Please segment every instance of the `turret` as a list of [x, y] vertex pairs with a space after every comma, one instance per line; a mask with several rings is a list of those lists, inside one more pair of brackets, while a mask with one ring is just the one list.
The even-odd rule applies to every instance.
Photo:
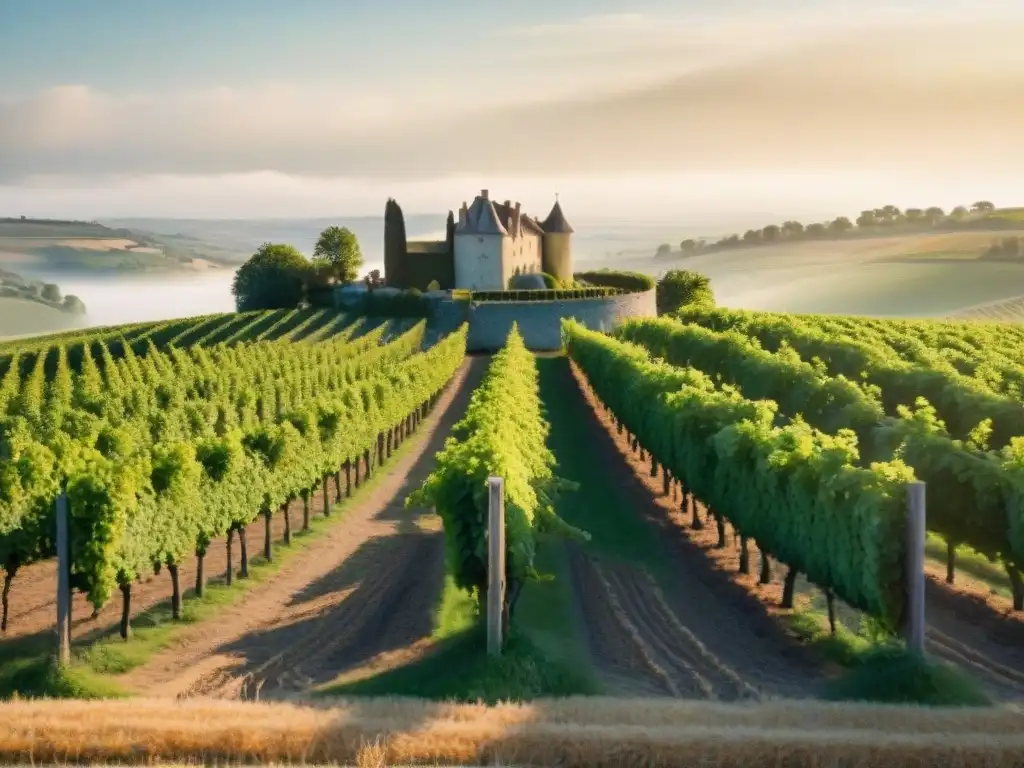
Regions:
[[566, 219], [557, 198], [549, 216], [540, 224], [544, 232], [542, 259], [543, 270], [557, 279], [564, 282], [570, 282], [573, 278], [571, 239], [574, 230]]

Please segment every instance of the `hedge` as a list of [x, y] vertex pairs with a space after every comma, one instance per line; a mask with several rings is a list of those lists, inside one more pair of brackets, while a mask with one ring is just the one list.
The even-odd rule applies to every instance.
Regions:
[[574, 273], [574, 278], [594, 286], [601, 286], [622, 289], [629, 292], [642, 292], [654, 289], [656, 285], [655, 279], [648, 275], [638, 272], [603, 269], [598, 270]]

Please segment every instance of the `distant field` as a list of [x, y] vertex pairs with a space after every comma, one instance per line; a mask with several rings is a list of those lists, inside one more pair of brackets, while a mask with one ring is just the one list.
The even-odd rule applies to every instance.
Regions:
[[970, 308], [954, 314], [955, 318], [987, 322], [1008, 322], [1017, 323], [1024, 322], [1024, 295], [1007, 300]]
[[965, 232], [791, 243], [731, 250], [686, 257], [674, 253], [672, 258], [647, 257], [601, 265], [642, 270], [657, 275], [673, 268], [695, 270], [711, 277], [717, 299], [724, 305], [752, 309], [812, 313], [841, 313], [904, 317], [945, 317], [977, 307], [1024, 296], [1024, 263], [981, 260], [982, 251], [994, 240], [1008, 235], [1005, 230]]
[[216, 266], [210, 258], [217, 258], [218, 254], [209, 254], [199, 242], [176, 240], [125, 229], [112, 229], [99, 224], [83, 222], [44, 222], [0, 220], [0, 266], [43, 271], [102, 271], [132, 272], [142, 270], [203, 270]]
[[56, 332], [75, 328], [78, 318], [65, 312], [54, 309], [38, 302], [18, 298], [0, 297], [0, 338], [22, 335], [28, 332], [37, 333]]

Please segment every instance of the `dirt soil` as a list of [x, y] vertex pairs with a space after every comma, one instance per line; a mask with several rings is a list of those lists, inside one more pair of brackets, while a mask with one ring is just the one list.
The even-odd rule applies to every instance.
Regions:
[[[728, 527], [727, 548], [716, 548], [717, 534], [714, 524], [697, 531], [690, 525], [692, 510], [675, 487], [666, 496], [661, 476], [651, 477], [649, 463], [632, 450], [625, 435], [618, 435], [610, 416], [590, 391], [583, 376], [573, 367], [573, 372], [607, 439], [631, 473], [639, 497], [649, 500], [636, 508], [653, 510], [653, 519], [684, 554], [689, 551], [689, 563], [704, 562], [694, 570], [704, 580], [712, 572], [711, 582], [725, 581], [745, 595], [734, 599], [741, 613], [756, 621], [757, 631], [776, 637], [789, 611], [779, 608], [785, 567], [773, 561], [771, 583], [759, 584], [760, 554], [753, 539], [749, 543], [750, 574], [739, 574], [740, 551], [735, 533]], [[994, 699], [1018, 703], [1024, 701], [1024, 620], [996, 608], [998, 601], [960, 573], [955, 587], [940, 581], [938, 567], [929, 567], [926, 585], [927, 650], [932, 656], [955, 665], [979, 681]], [[802, 579], [798, 581], [798, 605], [813, 601], [823, 603], [815, 588]], [[839, 610], [839, 618], [856, 630], [860, 614], [844, 605]], [[706, 509], [698, 502], [699, 515], [706, 516]], [[837, 672], [825, 666], [828, 676]], [[739, 632], [730, 632], [731, 637], [734, 641]], [[615, 465], [609, 462], [607, 472]]]
[[[443, 546], [441, 530], [427, 510], [405, 510], [403, 499], [425, 479], [452, 426], [464, 413], [471, 392], [486, 371], [487, 359], [474, 357], [464, 364], [422, 427], [416, 446], [392, 465], [378, 470], [387, 474], [345, 513], [345, 519], [327, 531], [272, 578], [250, 590], [238, 603], [224, 608], [214, 619], [184, 628], [172, 646], [158, 653], [146, 664], [116, 678], [125, 688], [148, 696], [280, 699], [304, 693], [314, 686], [363, 667], [397, 663], [424, 652], [443, 579]], [[258, 551], [260, 537], [249, 545]]]
[[571, 546], [569, 559], [580, 616], [586, 627], [592, 660], [601, 681], [610, 694], [624, 696], [656, 695], [729, 701], [816, 697], [828, 675], [817, 659], [785, 632], [768, 616], [758, 601], [716, 569], [700, 549], [675, 530], [666, 517], [660, 487], [654, 492], [639, 475], [626, 447], [606, 417], [593, 408], [595, 401], [566, 366], [565, 386], [574, 388], [582, 399], [579, 429], [587, 430], [596, 465], [626, 491], [633, 511], [665, 534], [659, 538], [669, 550], [674, 588], [666, 592], [649, 574], [635, 564], [602, 561], [579, 546]]

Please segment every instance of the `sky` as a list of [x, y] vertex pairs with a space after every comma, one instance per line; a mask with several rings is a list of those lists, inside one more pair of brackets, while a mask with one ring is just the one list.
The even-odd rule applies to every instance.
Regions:
[[522, 0], [514, 5], [456, 0], [288, 0], [0, 0], [0, 215], [103, 217], [147, 216], [243, 218], [378, 214], [391, 195], [409, 212], [446, 211], [485, 188], [543, 214], [557, 191], [565, 207], [584, 216], [655, 220], [722, 217], [726, 209], [783, 215], [833, 216], [883, 204], [948, 206], [985, 197], [1001, 204], [1024, 204], [1018, 182], [1024, 170], [1024, 4], [1016, 0], [775, 0], [769, 4], [742, 0]]

